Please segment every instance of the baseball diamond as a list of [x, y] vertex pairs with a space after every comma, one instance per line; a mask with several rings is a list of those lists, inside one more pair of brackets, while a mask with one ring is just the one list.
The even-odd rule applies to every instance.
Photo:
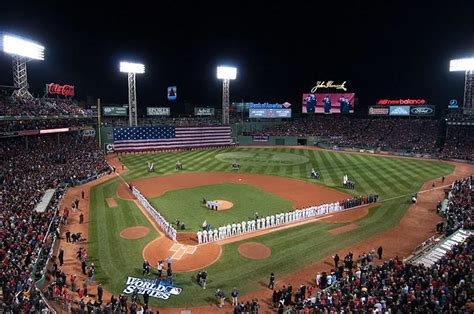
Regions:
[[[398, 224], [410, 204], [408, 195], [418, 191], [424, 182], [450, 173], [455, 168], [450, 164], [441, 162], [418, 160], [280, 147], [276, 148], [240, 148], [178, 152], [164, 152], [156, 154], [124, 155], [119, 157], [129, 171], [117, 178], [103, 183], [92, 188], [90, 212], [92, 224], [89, 228], [89, 236], [92, 240], [89, 247], [91, 257], [98, 269], [98, 280], [106, 282], [105, 287], [115, 293], [120, 293], [126, 276], [139, 276], [140, 272], [135, 265], [140, 265], [145, 244], [144, 240], [122, 248], [115, 231], [137, 224], [126, 217], [142, 213], [136, 202], [130, 201], [119, 191], [124, 181], [129, 182], [143, 192], [171, 223], [178, 217], [186, 225], [185, 231], [198, 232], [203, 219], [207, 219], [210, 224], [219, 224], [221, 220], [231, 223], [241, 214], [245, 219], [260, 211], [264, 214], [266, 202], [270, 210], [281, 211], [303, 206], [292, 206], [291, 194], [304, 196], [304, 191], [293, 190], [293, 184], [278, 183], [278, 180], [295, 180], [320, 189], [304, 202], [320, 203], [321, 197], [333, 193], [336, 201], [353, 196], [378, 193], [380, 206], [370, 208], [367, 215], [350, 222], [341, 223], [319, 220], [271, 232], [261, 232], [250, 237], [217, 243], [223, 249], [216, 260], [205, 268], [209, 275], [208, 289], [201, 291], [187, 273], [175, 272], [174, 279], [183, 290], [180, 295], [166, 300], [151, 300], [152, 304], [162, 307], [191, 306], [206, 304], [216, 288], [231, 289], [238, 280], [241, 293], [247, 294], [259, 289], [258, 282], [265, 281], [268, 274], [268, 269], [273, 269], [280, 278], [308, 266], [334, 252], [376, 235]], [[260, 163], [246, 165], [244, 159], [261, 154], [269, 157], [277, 154], [301, 156], [309, 161], [299, 164], [279, 165]], [[248, 260], [239, 255], [237, 248], [247, 241], [261, 243], [271, 250], [271, 255], [263, 260]], [[234, 204], [233, 208], [223, 212], [212, 211], [202, 207], [202, 200], [202, 198], [229, 198]], [[237, 180], [225, 179], [226, 174], [237, 177], [256, 176], [276, 176], [278, 187], [272, 186], [272, 179], [267, 179], [258, 187]], [[344, 173], [358, 183], [355, 190], [345, 190], [340, 186]], [[224, 154], [229, 156], [243, 165], [237, 174], [231, 169], [228, 162], [218, 158]], [[113, 214], [107, 214], [108, 207], [104, 199], [118, 194], [119, 198]], [[309, 176], [312, 166], [321, 172], [321, 179], [316, 183]], [[155, 173], [148, 174], [142, 166], [154, 161], [157, 166]], [[183, 251], [176, 263], [188, 263], [193, 257]], [[339, 234], [330, 231], [351, 223], [351, 230]], [[264, 184], [279, 191], [274, 202]], [[184, 171], [177, 171], [173, 165], [177, 159], [186, 165]], [[260, 194], [266, 195], [259, 201], [254, 198]], [[101, 246], [115, 248], [112, 250], [102, 250]], [[197, 252], [207, 249], [197, 245]], [[221, 172], [221, 179], [213, 178]], [[106, 222], [109, 228], [100, 228]], [[243, 201], [245, 209], [239, 207]], [[171, 257], [176, 252], [168, 252]]]

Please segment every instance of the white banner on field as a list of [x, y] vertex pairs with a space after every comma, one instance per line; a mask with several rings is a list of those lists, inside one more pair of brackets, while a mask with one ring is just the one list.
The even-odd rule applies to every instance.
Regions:
[[181, 294], [182, 288], [177, 287], [172, 283], [165, 281], [160, 281], [148, 278], [138, 278], [128, 276], [127, 280], [123, 289], [122, 293], [131, 295], [136, 290], [138, 295], [143, 295], [146, 291], [150, 297], [166, 300], [170, 298], [170, 296], [177, 296]]

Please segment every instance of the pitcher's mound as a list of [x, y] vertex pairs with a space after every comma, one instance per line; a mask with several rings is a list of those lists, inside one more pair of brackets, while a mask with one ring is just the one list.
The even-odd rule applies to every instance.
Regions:
[[141, 238], [145, 236], [149, 233], [149, 229], [147, 227], [141, 226], [133, 226], [135, 227], [130, 227], [122, 230], [120, 234], [121, 237], [127, 239], [136, 239]]
[[241, 244], [238, 248], [238, 250], [239, 254], [247, 258], [255, 260], [259, 260], [268, 258], [271, 254], [271, 249], [268, 247], [260, 243], [254, 242], [246, 242], [248, 243]]
[[229, 209], [233, 207], [233, 203], [229, 201], [221, 200], [216, 200], [218, 203], [218, 210], [224, 210]]

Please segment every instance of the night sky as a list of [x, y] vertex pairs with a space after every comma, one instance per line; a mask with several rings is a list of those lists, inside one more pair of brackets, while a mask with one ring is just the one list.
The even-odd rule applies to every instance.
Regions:
[[[359, 99], [361, 108], [374, 104], [378, 98], [425, 98], [440, 109], [446, 107], [450, 98], [457, 98], [461, 103], [463, 91], [463, 73], [449, 73], [449, 59], [474, 56], [474, 1], [311, 1], [164, 1], [151, 2], [127, 1], [126, 5], [116, 1], [108, 6], [96, 6], [101, 2], [66, 1], [58, 2], [36, 1], [29, 3], [21, 1], [2, 1], [0, 8], [0, 31], [26, 36], [46, 46], [45, 62], [33, 61], [28, 64], [30, 88], [35, 95], [42, 95], [45, 83], [72, 84], [76, 86], [76, 98], [82, 100], [88, 97], [100, 97], [103, 103], [127, 104], [127, 75], [118, 71], [119, 60], [145, 62], [146, 74], [138, 76], [138, 107], [169, 105], [166, 99], [166, 86], [178, 85], [178, 101], [170, 105], [179, 112], [185, 101], [198, 106], [219, 106], [221, 101], [221, 83], [215, 76], [216, 65], [225, 64], [238, 66], [238, 78], [231, 83], [231, 101], [280, 102], [288, 101], [300, 105], [302, 92], [308, 92], [317, 80], [348, 81], [347, 86]], [[0, 85], [12, 85], [10, 56], [0, 53]]]

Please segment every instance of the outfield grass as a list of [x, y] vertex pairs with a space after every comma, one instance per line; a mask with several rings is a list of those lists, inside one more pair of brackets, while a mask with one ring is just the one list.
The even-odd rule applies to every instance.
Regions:
[[[205, 220], [212, 226], [217, 227], [229, 224], [235, 222], [240, 222], [245, 220], [254, 219], [256, 211], [263, 217], [292, 209], [292, 202], [286, 199], [281, 198], [274, 194], [260, 189], [256, 187], [242, 184], [221, 184], [215, 185], [200, 186], [193, 188], [169, 191], [159, 197], [150, 200], [151, 204], [170, 222], [175, 222], [178, 217], [186, 226], [185, 231], [199, 231], [200, 227]], [[203, 197], [209, 200], [226, 200], [233, 203], [233, 207], [227, 210], [215, 211], [209, 209], [201, 203]]]
[[[234, 158], [241, 163], [241, 172], [284, 176], [307, 180], [312, 166], [322, 173], [320, 184], [339, 189], [344, 173], [356, 182], [356, 190], [350, 192], [354, 194], [378, 193], [384, 205], [370, 209], [369, 215], [356, 222], [361, 228], [337, 235], [331, 235], [326, 230], [345, 225], [317, 222], [230, 244], [224, 246], [221, 258], [207, 269], [209, 274], [208, 289], [203, 291], [191, 280], [196, 272], [175, 274], [177, 285], [183, 289], [182, 295], [163, 301], [152, 300], [154, 305], [164, 306], [198, 305], [216, 301], [213, 294], [217, 288], [224, 289], [228, 295], [233, 286], [237, 286], [242, 295], [258, 288], [268, 279], [269, 273], [273, 271], [278, 278], [344, 248], [398, 224], [409, 204], [409, 196], [420, 189], [423, 182], [451, 173], [453, 169], [451, 165], [441, 162], [308, 150], [289, 148], [255, 149], [234, 148], [230, 149], [125, 156], [121, 158], [130, 170], [124, 177], [129, 181], [151, 175], [146, 172], [147, 161], [155, 162], [156, 175], [175, 173], [175, 162], [179, 160], [184, 163], [185, 171], [232, 171], [228, 160]], [[157, 235], [153, 232], [141, 240], [122, 240], [117, 233], [122, 227], [136, 225], [151, 226], [134, 203], [117, 199], [119, 207], [109, 210], [104, 199], [115, 195], [118, 179], [97, 186], [92, 190], [91, 205], [91, 223], [89, 227], [89, 251], [98, 268], [97, 279], [116, 294], [120, 293], [127, 276], [141, 276], [142, 251], [145, 244]], [[268, 259], [257, 261], [249, 260], [236, 253], [237, 246], [248, 241], [256, 241], [271, 247], [272, 255]], [[273, 160], [267, 163], [263, 157]], [[261, 156], [254, 160], [251, 156]], [[309, 279], [316, 274], [308, 274]]]

